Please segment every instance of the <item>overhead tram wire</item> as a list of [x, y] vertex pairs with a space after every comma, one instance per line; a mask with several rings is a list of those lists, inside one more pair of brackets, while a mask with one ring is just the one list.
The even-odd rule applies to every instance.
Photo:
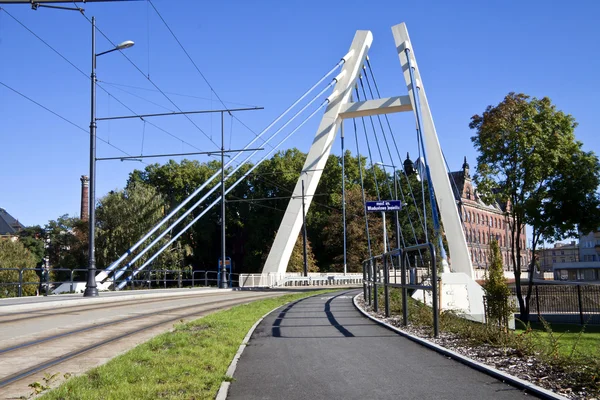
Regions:
[[[4, 11], [8, 15], [20, 25], [34, 36], [66, 62], [83, 75], [88, 81], [92, 78], [72, 62], [56, 49], [10, 13], [4, 8], [0, 7], [0, 11]], [[97, 80], [97, 86], [106, 93], [111, 96], [121, 105], [133, 114], [139, 115], [117, 97], [105, 88]], [[197, 150], [202, 150], [173, 134], [151, 122], [147, 121], [150, 125], [171, 136], [181, 142]], [[98, 137], [101, 141], [105, 141], [99, 137]]]
[[[148, 0], [148, 2], [152, 7], [165, 26], [171, 34], [180, 47], [204, 81], [211, 91], [220, 102], [224, 108], [228, 108], [210, 83], [206, 77], [201, 71], [200, 69], [171, 28], [153, 3], [152, 0]], [[241, 120], [237, 116], [232, 113], [228, 113], [236, 120], [243, 124]]]
[[[270, 151], [264, 156], [227, 189], [223, 195], [227, 195], [232, 190], [241, 182], [245, 179], [263, 162], [269, 157], [284, 143], [318, 112], [325, 106], [329, 104], [330, 100], [328, 97], [327, 99], [286, 136]], [[119, 289], [125, 286], [130, 280], [134, 278], [137, 273], [143, 269], [157, 257], [186, 231], [192, 226], [212, 208], [221, 201], [221, 198], [217, 198], [186, 226], [174, 236], [160, 249], [141, 266], [137, 269], [123, 282], [118, 287]], [[114, 276], [115, 280], [122, 275]], [[235, 171], [230, 174], [231, 176]]]
[[[412, 197], [415, 207], [417, 211], [417, 215], [422, 226], [425, 230], [425, 226], [418, 207], [416, 201], [410, 180], [404, 168], [401, 168], [402, 172], [407, 182], [410, 193], [410, 197]], [[397, 154], [399, 160], [402, 164], [402, 157], [397, 143], [387, 114], [384, 114], [384, 117]], [[371, 75], [376, 92], [379, 98], [381, 98], [381, 94], [378, 87], [373, 70], [368, 57], [366, 59], [368, 68]]]
[[[382, 134], [388, 154], [394, 166], [393, 157], [387, 138], [386, 132], [383, 126], [380, 115], [377, 115], [377, 117]], [[413, 236], [414, 241], [416, 246], [418, 243], [418, 241], [410, 213], [409, 213], [407, 208], [406, 213]], [[365, 72], [365, 77], [371, 98], [371, 99], [375, 99], [368, 75]], [[404, 204], [407, 204], [401, 184], [398, 184], [397, 187], [398, 187]], [[399, 163], [399, 169], [404, 171], [402, 163], [402, 159], [398, 153]], [[394, 135], [390, 128], [390, 133], [393, 139]], [[394, 176], [394, 180], [396, 181], [398, 177]], [[400, 228], [401, 234], [402, 236], [402, 228]], [[366, 67], [362, 69], [366, 71]], [[380, 95], [378, 92], [378, 98]]]
[[[89, 131], [63, 116], [36, 101], [19, 91], [4, 83], [0, 81], [0, 84], [8, 89], [24, 98], [43, 109], [84, 132], [84, 133], [89, 134]], [[131, 156], [130, 154], [106, 140], [100, 137], [96, 138], [111, 147], [119, 151], [127, 156]]]
[[[175, 107], [179, 112], [184, 112], [159, 86], [148, 76], [141, 70], [139, 66], [132, 61], [123, 51], [119, 51], [124, 58], [143, 76]], [[219, 149], [220, 147], [213, 139], [192, 120], [187, 114], [183, 114], [188, 121], [199, 131], [211, 142]], [[96, 26], [96, 30], [110, 43], [115, 47], [117, 46], [101, 29]], [[91, 21], [84, 12], [80, 14], [91, 23]]]
[[[134, 250], [138, 247], [181, 209], [186, 204], [217, 177], [221, 175], [221, 170], [231, 165], [243, 152], [239, 152], [224, 166], [215, 173], [164, 218], [141, 239], [137, 242], [126, 252], [121, 257], [108, 267], [105, 271], [111, 272]], [[245, 149], [247, 149], [259, 139], [303, 99], [316, 88], [316, 86], [334, 72], [337, 67], [329, 71], [326, 76], [320, 79], [318, 83], [314, 85], [264, 129], [261, 133], [246, 145]], [[337, 81], [339, 77], [336, 77], [319, 93], [280, 127], [263, 143], [267, 143], [271, 140], [305, 110], [319, 97]], [[194, 209], [204, 201], [219, 185], [215, 185], [211, 190], [193, 205], [178, 219], [161, 233], [158, 238], [153, 241], [143, 250], [141, 254], [146, 252], [162, 237]], [[255, 155], [256, 151], [249, 156], [232, 172], [228, 174], [227, 179], [233, 175], [238, 169]], [[130, 265], [136, 261], [131, 261], [126, 266]]]

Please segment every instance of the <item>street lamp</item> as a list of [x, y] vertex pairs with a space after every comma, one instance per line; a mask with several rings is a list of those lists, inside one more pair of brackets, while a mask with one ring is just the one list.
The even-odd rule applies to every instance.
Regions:
[[[393, 168], [394, 184], [394, 192], [395, 200], [398, 200], [397, 182], [396, 171], [396, 167], [395, 165], [385, 164], [381, 162], [376, 162], [375, 165], [378, 165], [384, 167], [389, 167]], [[400, 246], [400, 231], [398, 211], [395, 211], [396, 236], [396, 241], [397, 247], [399, 250]], [[385, 225], [385, 221], [384, 219], [384, 223]]]
[[95, 256], [95, 192], [96, 176], [95, 172], [96, 166], [96, 129], [97, 125], [96, 116], [96, 57], [118, 50], [128, 49], [134, 45], [134, 41], [124, 41], [112, 49], [96, 54], [95, 45], [95, 34], [96, 30], [95, 21], [95, 17], [92, 17], [92, 61], [91, 84], [91, 111], [90, 134], [90, 168], [89, 177], [90, 181], [89, 196], [89, 233], [88, 271], [86, 288], [84, 292], [84, 297], [93, 297], [98, 296], [98, 292], [95, 277], [96, 273]]

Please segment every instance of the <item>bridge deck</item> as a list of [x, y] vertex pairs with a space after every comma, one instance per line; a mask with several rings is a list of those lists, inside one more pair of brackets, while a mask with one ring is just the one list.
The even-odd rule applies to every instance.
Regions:
[[259, 324], [238, 363], [227, 399], [283, 399], [289, 400], [348, 399], [513, 399], [534, 397], [489, 376], [423, 347], [384, 328], [364, 317], [354, 308], [351, 298], [357, 291], [343, 291], [332, 296], [307, 298], [294, 303], [272, 313]]

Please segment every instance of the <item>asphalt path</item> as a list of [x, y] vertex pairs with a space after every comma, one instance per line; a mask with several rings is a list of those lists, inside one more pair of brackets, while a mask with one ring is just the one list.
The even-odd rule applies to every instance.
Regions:
[[227, 398], [232, 400], [273, 399], [299, 400], [334, 399], [478, 399], [515, 399], [535, 397], [522, 391], [417, 344], [375, 323], [363, 316], [353, 307], [352, 298], [358, 291], [352, 290], [325, 296], [310, 297], [285, 306], [266, 317], [255, 330], [237, 365]]

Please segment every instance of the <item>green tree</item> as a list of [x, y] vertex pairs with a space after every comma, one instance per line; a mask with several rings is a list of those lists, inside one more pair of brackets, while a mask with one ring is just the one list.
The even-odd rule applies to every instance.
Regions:
[[[70, 271], [65, 270], [84, 269], [87, 267], [87, 256], [88, 246], [87, 233], [88, 231], [87, 222], [67, 215], [63, 215], [56, 219], [48, 222], [44, 228], [44, 236], [47, 240], [46, 255], [48, 259], [52, 281], [61, 281], [70, 279]], [[76, 274], [75, 279], [84, 279], [85, 275], [85, 271], [80, 271]]]
[[[490, 202], [495, 198], [508, 203], [507, 212], [509, 220], [511, 250], [521, 319], [526, 323], [529, 318], [529, 301], [531, 296], [536, 248], [540, 240], [559, 240], [575, 234], [578, 227], [583, 232], [592, 230], [600, 226], [600, 200], [597, 191], [600, 180], [600, 166], [596, 154], [582, 150], [582, 143], [575, 139], [574, 130], [577, 125], [573, 117], [558, 110], [548, 98], [537, 99], [521, 94], [510, 93], [497, 106], [488, 106], [482, 115], [473, 115], [469, 126], [477, 132], [471, 139], [479, 153], [475, 181], [484, 200]], [[533, 232], [527, 289], [524, 296], [520, 277], [522, 269], [521, 258], [523, 247], [519, 238], [526, 225], [531, 225]]]
[[486, 312], [487, 322], [501, 327], [505, 329], [508, 328], [508, 321], [511, 311], [509, 304], [510, 291], [504, 276], [503, 262], [500, 248], [496, 239], [493, 239], [490, 245], [490, 259], [485, 282], [483, 286], [486, 294]]
[[[288, 263], [287, 272], [304, 272], [304, 258], [303, 243], [302, 232], [301, 232], [296, 242]], [[310, 241], [307, 240], [307, 262], [308, 272], [317, 272], [318, 270]]]
[[[19, 282], [19, 274], [21, 269], [23, 286], [22, 287], [22, 294], [25, 296], [35, 295], [39, 281], [38, 277], [33, 269], [36, 267], [36, 259], [26, 248], [21, 242], [3, 238], [0, 242], [0, 297], [16, 297], [18, 294], [18, 285], [8, 285], [8, 283], [14, 283]], [[5, 270], [7, 269], [15, 269], [13, 270]]]
[[[125, 252], [160, 220], [165, 216], [165, 199], [154, 187], [141, 183], [130, 183], [126, 189], [119, 191], [112, 191], [101, 199], [98, 203], [97, 212], [97, 224], [96, 257], [98, 268], [105, 268]], [[181, 245], [174, 245], [160, 255], [153, 263], [162, 269], [179, 269], [183, 267], [184, 249]], [[159, 243], [137, 261], [134, 266], [138, 266], [149, 259], [152, 254], [168, 241], [171, 236], [167, 234]], [[122, 264], [123, 266], [136, 255], [139, 254], [139, 250], [152, 241], [152, 236], [138, 250], [133, 252]]]

